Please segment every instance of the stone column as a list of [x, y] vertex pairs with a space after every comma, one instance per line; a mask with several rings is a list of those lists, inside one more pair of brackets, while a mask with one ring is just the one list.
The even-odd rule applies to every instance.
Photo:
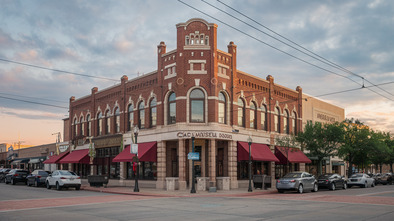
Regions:
[[232, 189], [236, 189], [238, 188], [237, 171], [237, 142], [235, 141], [229, 141], [228, 144], [229, 145], [228, 150], [228, 172], [230, 179], [230, 188]]
[[179, 173], [179, 190], [186, 190], [186, 155], [185, 140], [183, 139], [179, 139], [178, 142], [178, 155]]
[[[90, 165], [90, 175], [97, 175], [95, 173], [97, 169], [97, 165]], [[122, 168], [123, 167], [119, 168], [122, 169]]]
[[216, 145], [216, 140], [214, 139], [210, 139], [209, 142], [208, 150], [209, 150], [208, 154], [209, 160], [209, 187], [216, 187], [216, 154], [217, 150]]
[[165, 141], [161, 141], [157, 143], [157, 174], [156, 189], [165, 189], [166, 187], [166, 179], [165, 181], [166, 175], [166, 143]]

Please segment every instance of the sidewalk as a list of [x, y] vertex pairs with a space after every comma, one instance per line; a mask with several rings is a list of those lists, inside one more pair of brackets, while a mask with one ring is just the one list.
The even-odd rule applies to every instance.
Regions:
[[134, 187], [132, 186], [127, 187], [123, 186], [94, 187], [87, 185], [82, 185], [81, 190], [91, 191], [118, 194], [135, 195], [142, 196], [165, 197], [215, 197], [226, 196], [243, 197], [261, 195], [276, 192], [276, 189], [271, 188], [266, 190], [257, 189], [253, 189], [253, 192], [248, 192], [247, 188], [228, 190], [217, 190], [217, 192], [200, 191], [196, 191], [196, 193], [190, 193], [190, 189], [182, 190], [169, 191], [151, 188], [139, 188], [139, 192], [134, 192]]

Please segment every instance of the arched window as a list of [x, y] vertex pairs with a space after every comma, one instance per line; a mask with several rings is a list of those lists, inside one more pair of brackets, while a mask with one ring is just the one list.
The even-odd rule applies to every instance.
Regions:
[[115, 110], [115, 132], [118, 133], [120, 132], [120, 112], [118, 106]]
[[79, 123], [80, 129], [80, 133], [83, 137], [84, 135], [84, 129], [83, 116], [81, 116], [80, 119]]
[[106, 126], [105, 134], [109, 134], [111, 132], [110, 128], [111, 130], [111, 121], [110, 116], [110, 112], [109, 110], [107, 111], [105, 117], [106, 115], [106, 122], [105, 126]]
[[218, 122], [221, 123], [226, 124], [227, 119], [226, 118], [226, 98], [223, 92], [220, 92], [219, 95], [218, 112]]
[[256, 125], [257, 126], [256, 120], [257, 118], [256, 114], [257, 114], [256, 106], [254, 102], [251, 102], [250, 107], [250, 128], [257, 129]]
[[276, 107], [275, 110], [274, 120], [275, 128], [275, 132], [281, 133], [280, 132], [280, 112], [279, 107]]
[[243, 127], [245, 127], [245, 105], [244, 101], [240, 98], [238, 98], [238, 126]]
[[103, 117], [101, 112], [99, 112], [97, 116], [98, 123], [97, 126], [97, 132], [99, 136], [102, 135], [103, 135]]
[[267, 110], [265, 105], [262, 105], [261, 108], [261, 129], [263, 130], [267, 130]]
[[132, 129], [134, 118], [134, 114], [133, 110], [134, 110], [133, 104], [130, 104], [128, 107], [128, 114], [127, 129], [129, 131], [133, 130]]
[[91, 117], [89, 113], [86, 118], [87, 124], [87, 136], [90, 136], [88, 137], [92, 136], [91, 131]]
[[168, 124], [175, 124], [176, 122], [176, 95], [173, 91], [168, 98]]
[[285, 134], [289, 134], [290, 133], [289, 126], [290, 126], [289, 123], [289, 114], [287, 110], [285, 110], [284, 123], [283, 122], [284, 132]]
[[204, 116], [205, 104], [204, 106], [205, 100], [205, 96], [202, 90], [198, 89], [194, 89], [190, 94], [190, 122], [200, 123], [205, 122], [204, 119], [205, 119]]
[[78, 122], [76, 118], [74, 120], [74, 137], [77, 137], [78, 135]]
[[296, 112], [293, 111], [292, 114], [292, 132], [295, 136], [297, 133], [297, 117]]
[[153, 98], [150, 103], [150, 125], [151, 127], [155, 127], [157, 123], [157, 106], [156, 108], [157, 103], [156, 98]]
[[145, 108], [144, 101], [142, 101], [139, 103], [138, 110], [138, 127], [141, 129], [145, 128]]

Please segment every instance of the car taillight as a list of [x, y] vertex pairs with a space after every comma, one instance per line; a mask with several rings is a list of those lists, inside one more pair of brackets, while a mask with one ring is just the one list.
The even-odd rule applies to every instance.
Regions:
[[78, 179], [82, 179], [79, 177], [75, 178]]
[[20, 174], [14, 174], [14, 176], [18, 176]]
[[326, 180], [327, 183], [329, 180]]
[[41, 178], [41, 176], [37, 176], [37, 178]]
[[293, 183], [296, 182], [294, 179], [289, 181]]
[[68, 179], [65, 177], [60, 177], [60, 179]]
[[277, 180], [277, 183], [280, 183], [280, 180]]

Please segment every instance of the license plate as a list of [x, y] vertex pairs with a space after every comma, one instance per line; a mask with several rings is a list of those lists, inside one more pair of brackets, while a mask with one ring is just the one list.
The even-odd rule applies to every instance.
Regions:
[[21, 176], [24, 178], [27, 176], [25, 175]]
[[69, 180], [74, 180], [74, 178], [70, 178]]

